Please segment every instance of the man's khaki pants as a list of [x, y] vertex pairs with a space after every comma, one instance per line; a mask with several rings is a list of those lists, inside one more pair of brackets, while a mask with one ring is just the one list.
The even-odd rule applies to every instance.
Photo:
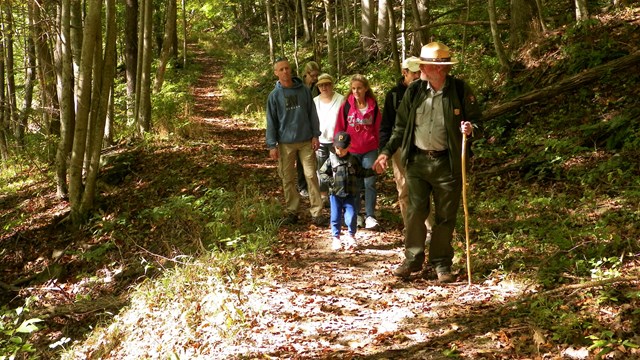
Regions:
[[321, 215], [322, 207], [322, 203], [317, 175], [317, 160], [310, 141], [304, 142], [278, 145], [279, 155], [279, 161], [278, 165], [279, 174], [282, 179], [286, 206], [286, 211], [290, 213], [297, 213], [300, 203], [300, 196], [297, 187], [297, 172], [295, 167], [296, 159], [299, 153], [308, 187], [310, 203], [310, 212], [313, 218]]

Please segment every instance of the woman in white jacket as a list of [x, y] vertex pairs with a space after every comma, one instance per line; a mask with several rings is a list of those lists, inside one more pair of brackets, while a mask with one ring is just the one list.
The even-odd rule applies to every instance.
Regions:
[[[318, 78], [316, 85], [321, 93], [313, 99], [319, 119], [321, 135], [319, 138], [320, 146], [316, 153], [318, 168], [319, 170], [329, 156], [330, 151], [333, 151], [333, 142], [334, 130], [339, 109], [344, 101], [344, 96], [335, 92], [333, 79], [330, 74], [323, 73]], [[327, 193], [329, 189], [325, 186], [320, 187], [321, 192], [324, 204], [328, 203]]]

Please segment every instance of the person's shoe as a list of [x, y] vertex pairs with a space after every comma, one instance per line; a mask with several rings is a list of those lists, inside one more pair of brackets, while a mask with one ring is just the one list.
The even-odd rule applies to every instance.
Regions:
[[307, 189], [303, 189], [299, 191], [299, 195], [303, 197], [307, 198], [309, 197], [309, 193]]
[[451, 283], [455, 281], [455, 277], [454, 276], [449, 269], [445, 269], [437, 271], [437, 278], [438, 282], [443, 283]]
[[373, 217], [372, 216], [368, 216], [365, 220], [365, 228], [368, 229], [373, 230], [371, 229], [376, 229], [378, 226], [379, 225], [377, 220]]
[[425, 265], [427, 266], [424, 266], [420, 274], [420, 277], [424, 279], [430, 281], [439, 279], [434, 269], [429, 265]]
[[352, 249], [356, 248], [357, 245], [355, 240], [353, 236], [351, 235], [346, 235], [344, 238], [343, 244], [344, 248], [349, 250]]
[[393, 271], [393, 275], [399, 277], [403, 278], [407, 278], [410, 277], [411, 273], [421, 271], [422, 267], [423, 266], [419, 265], [411, 264], [405, 261]]
[[341, 250], [342, 248], [342, 243], [340, 238], [338, 237], [333, 237], [331, 246], [332, 250], [337, 251]]
[[327, 196], [323, 196], [322, 199], [323, 207], [326, 208], [330, 208], [331, 206], [329, 198]]
[[327, 220], [324, 216], [320, 215], [317, 216], [312, 218], [312, 220], [313, 224], [319, 227], [323, 227], [328, 225], [328, 221]]
[[360, 228], [364, 227], [365, 223], [364, 224], [364, 219], [362, 215], [357, 215], [357, 227]]
[[297, 224], [298, 220], [298, 216], [294, 213], [288, 213], [282, 220], [282, 225], [292, 225]]

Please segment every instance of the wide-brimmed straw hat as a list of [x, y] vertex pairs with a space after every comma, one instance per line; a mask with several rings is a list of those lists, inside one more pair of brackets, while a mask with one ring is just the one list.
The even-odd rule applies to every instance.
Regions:
[[420, 64], [450, 65], [455, 64], [459, 61], [451, 57], [448, 46], [438, 42], [433, 42], [425, 45], [421, 49], [420, 58], [418, 62]]
[[403, 61], [402, 64], [402, 69], [407, 69], [412, 72], [416, 72], [420, 71], [419, 64], [418, 62], [420, 59], [414, 56], [411, 56]]
[[333, 79], [330, 74], [324, 73], [318, 77], [318, 80], [316, 84], [318, 86], [322, 84], [329, 83], [333, 83]]

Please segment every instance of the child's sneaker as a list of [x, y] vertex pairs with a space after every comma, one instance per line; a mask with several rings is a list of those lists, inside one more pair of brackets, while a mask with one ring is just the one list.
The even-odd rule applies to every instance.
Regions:
[[356, 242], [353, 236], [351, 235], [345, 235], [344, 238], [343, 244], [345, 249], [354, 249], [356, 246]]
[[342, 243], [340, 238], [338, 237], [333, 237], [331, 246], [332, 250], [336, 251], [341, 250], [342, 246]]

